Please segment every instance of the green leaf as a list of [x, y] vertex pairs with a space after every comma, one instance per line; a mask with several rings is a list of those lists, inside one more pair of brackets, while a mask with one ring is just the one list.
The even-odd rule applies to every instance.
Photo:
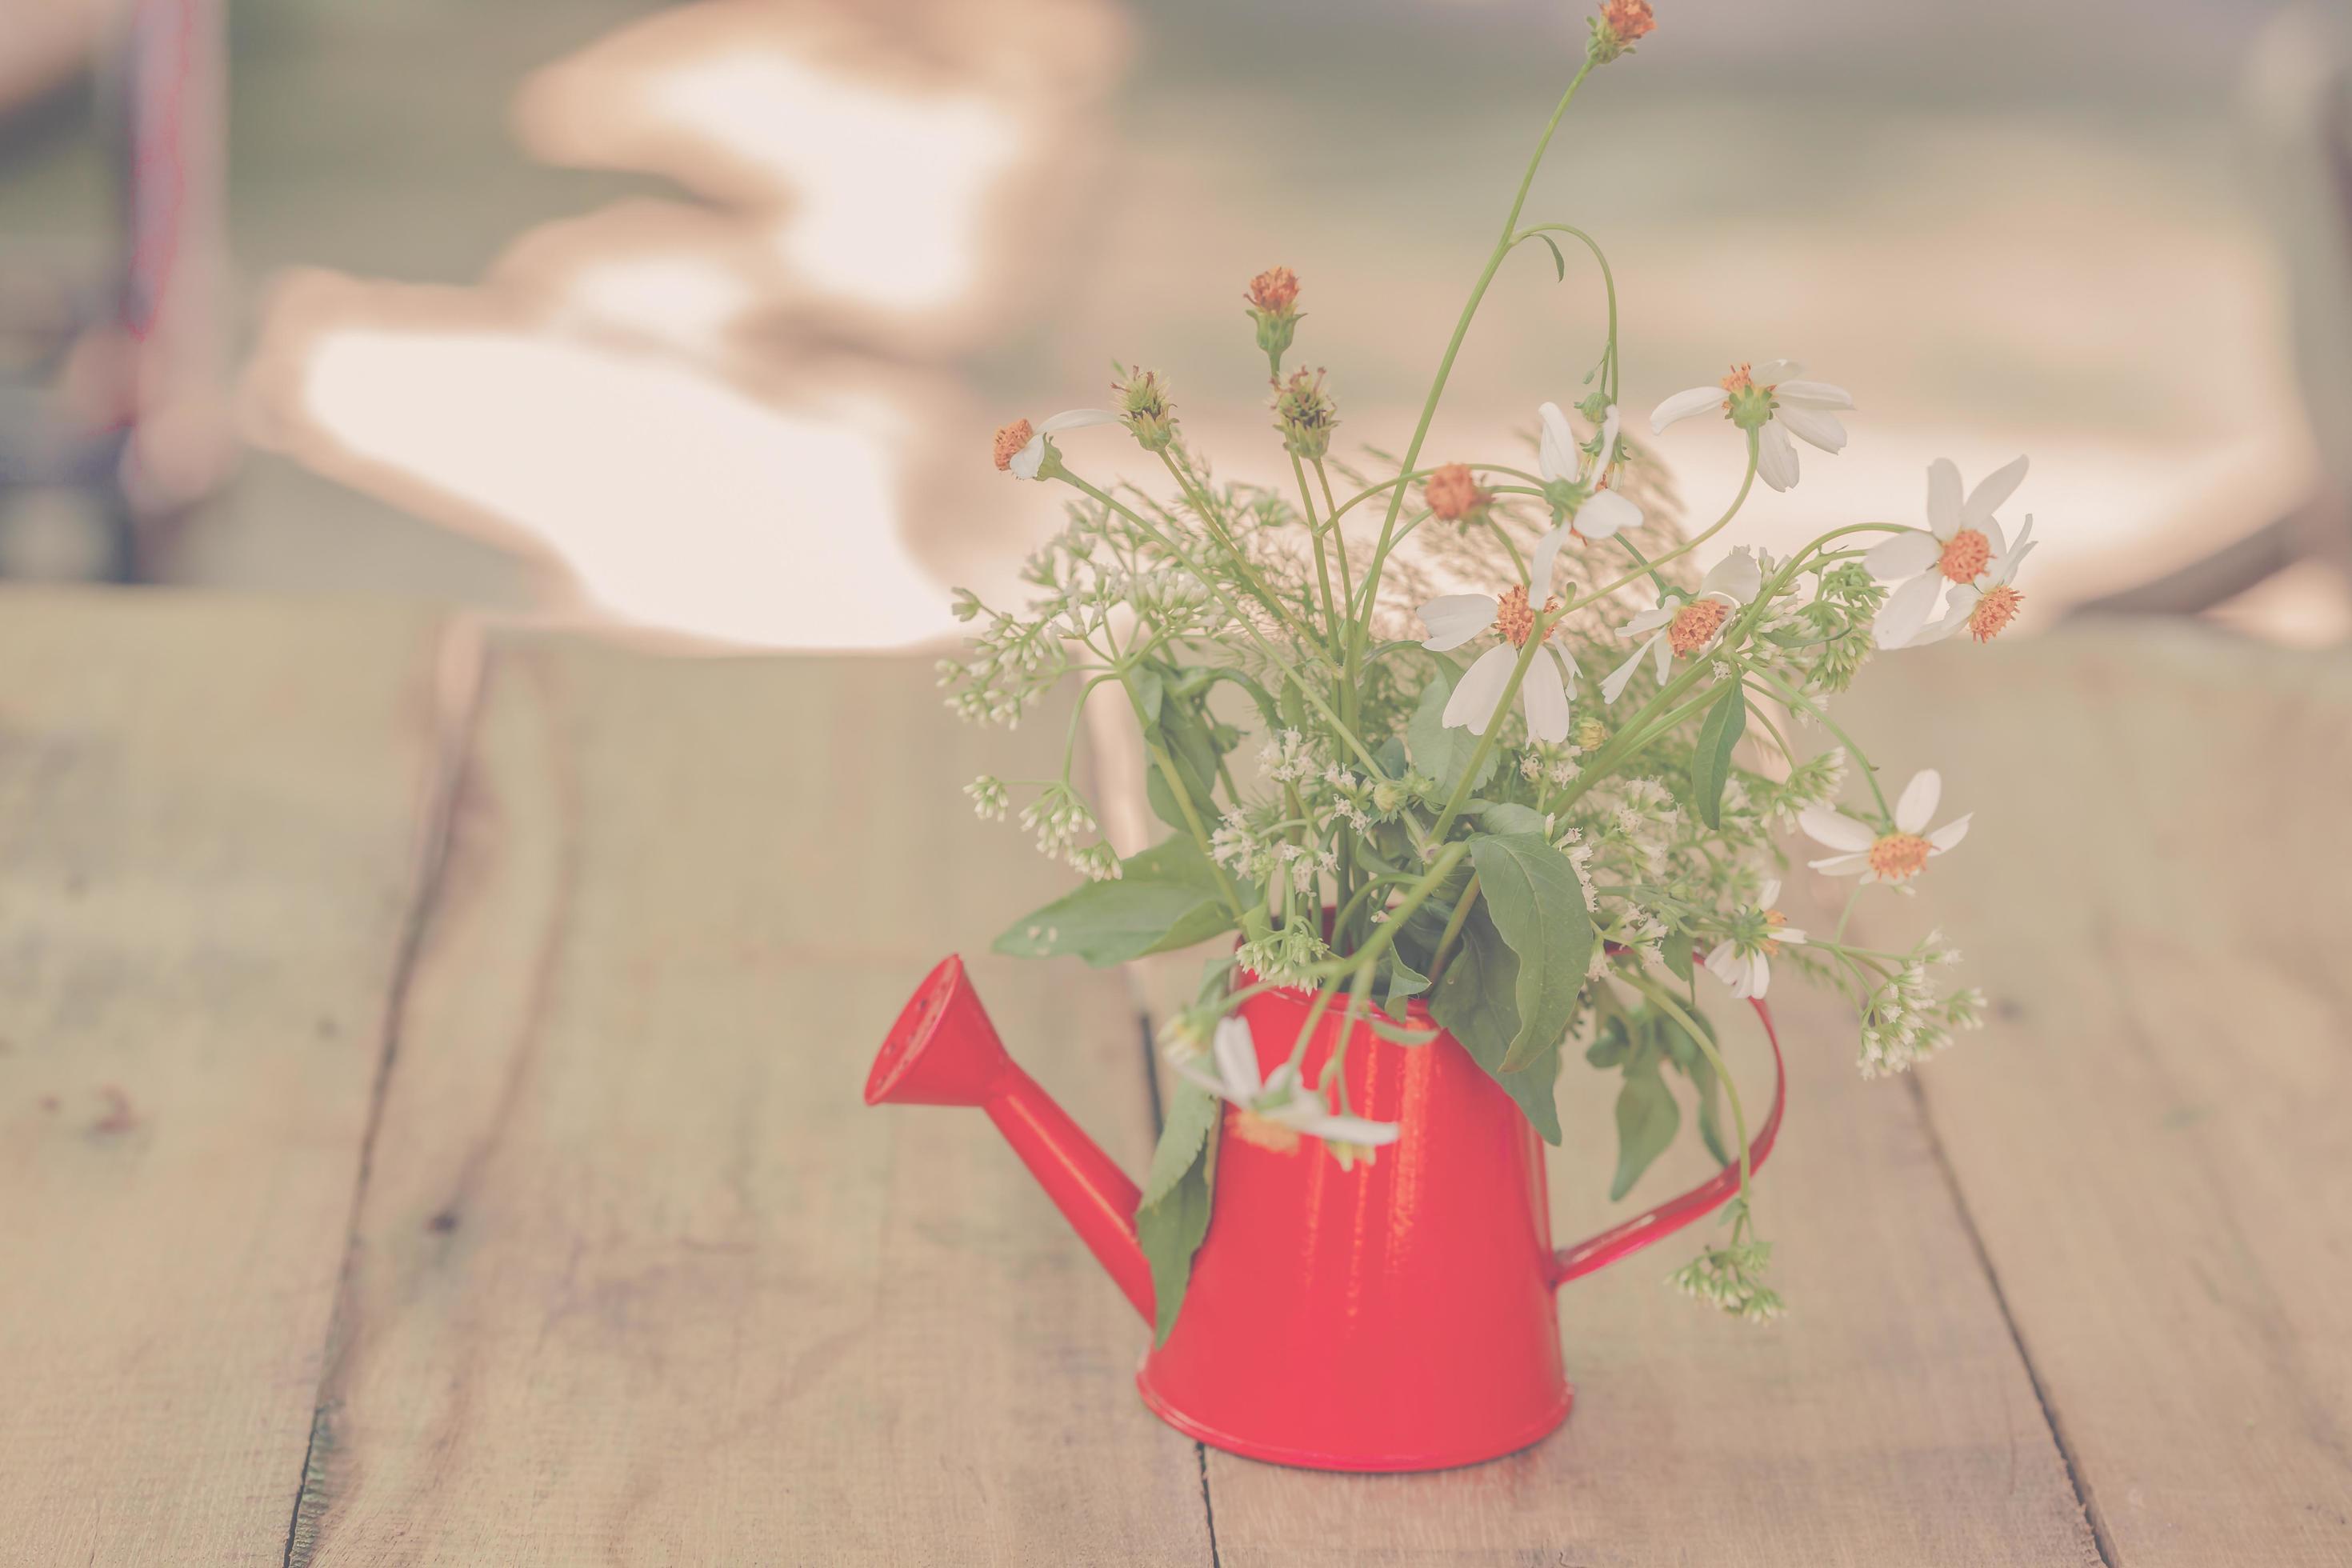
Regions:
[[[1668, 1058], [1694, 1086], [1699, 1099], [1698, 1123], [1702, 1142], [1718, 1163], [1729, 1163], [1736, 1156], [1724, 1142], [1719, 1119], [1720, 1085], [1713, 1064], [1696, 1040], [1670, 1015], [1655, 1015], [1655, 1028]], [[1709, 1044], [1718, 1043], [1712, 1020], [1703, 1013], [1693, 1011], [1691, 1015], [1706, 1033]]]
[[1542, 813], [1526, 805], [1514, 803], [1472, 803], [1477, 807], [1481, 823], [1492, 834], [1545, 834], [1548, 825]]
[[1377, 1014], [1370, 1014], [1362, 1020], [1379, 1037], [1410, 1047], [1425, 1045], [1438, 1037], [1440, 1030], [1408, 1028], [1391, 1023]]
[[1664, 960], [1668, 972], [1687, 984], [1693, 980], [1695, 964], [1694, 946], [1691, 942], [1676, 933], [1669, 936], [1664, 945]]
[[1539, 834], [1504, 834], [1472, 838], [1471, 856], [1493, 925], [1519, 960], [1514, 996], [1518, 1025], [1501, 1068], [1507, 1072], [1528, 1066], [1540, 1051], [1558, 1047], [1572, 1021], [1596, 937], [1580, 882], [1567, 859]]
[[1679, 1125], [1680, 1110], [1659, 1070], [1656, 1056], [1644, 1056], [1629, 1064], [1625, 1081], [1616, 1103], [1615, 1117], [1619, 1139], [1619, 1158], [1610, 1194], [1612, 1202], [1623, 1197], [1655, 1158], [1671, 1143]]
[[1220, 1122], [1222, 1101], [1200, 1085], [1181, 1076], [1174, 1076], [1172, 1095], [1139, 1204], [1143, 1208], [1160, 1204], [1200, 1160], [1211, 1133]]
[[[1433, 673], [1423, 690], [1407, 729], [1406, 740], [1413, 764], [1448, 791], [1458, 783], [1479, 742], [1465, 728], [1445, 728], [1442, 715], [1460, 673], [1451, 660], [1433, 656]], [[1499, 763], [1502, 746], [1490, 748], [1476, 782], [1483, 783]]]
[[1122, 863], [1122, 875], [1115, 880], [1091, 881], [1014, 922], [993, 943], [994, 952], [1011, 956], [1034, 958], [1075, 953], [1092, 966], [1104, 967], [1147, 954], [1194, 945], [1233, 927], [1213, 870], [1189, 837], [1173, 837]]
[[1382, 1006], [1393, 1017], [1403, 1018], [1409, 1000], [1426, 992], [1430, 984], [1426, 976], [1417, 972], [1391, 951], [1388, 958], [1390, 979], [1384, 994]]
[[[1205, 828], [1216, 816], [1212, 799], [1220, 752], [1213, 730], [1196, 699], [1185, 699], [1171, 691], [1163, 697], [1158, 724], [1147, 732], [1147, 740], [1155, 740], [1173, 765], [1176, 776]], [[1191, 828], [1156, 758], [1147, 770], [1147, 798], [1156, 815], [1169, 826], [1189, 833]]]
[[1544, 1140], [1557, 1147], [1562, 1140], [1554, 1091], [1559, 1063], [1559, 1040], [1538, 1053], [1526, 1068], [1507, 1071], [1502, 1067], [1519, 1026], [1515, 996], [1519, 962], [1496, 931], [1483, 900], [1471, 909], [1454, 953], [1437, 984], [1432, 1005], [1433, 1016], [1462, 1043], [1473, 1058], [1509, 1093]]
[[1222, 1117], [1222, 1103], [1199, 1086], [1180, 1079], [1136, 1217], [1138, 1238], [1151, 1270], [1156, 1308], [1155, 1344], [1164, 1343], [1179, 1316], [1192, 1259], [1206, 1232], [1212, 1209], [1216, 1144], [1213, 1133]]
[[1721, 694], [1708, 709], [1700, 727], [1691, 765], [1692, 806], [1704, 824], [1710, 828], [1720, 829], [1721, 797], [1730, 774], [1733, 751], [1744, 732], [1748, 714], [1743, 683], [1735, 678], [1721, 684]]
[[1149, 728], [1158, 723], [1162, 709], [1165, 689], [1164, 677], [1158, 667], [1146, 663], [1137, 668], [1132, 678], [1135, 700], [1140, 711], [1142, 724]]
[[1559, 247], [1549, 235], [1538, 233], [1536, 237], [1543, 242], [1550, 251], [1554, 258], [1559, 279], [1564, 282], [1565, 273], [1565, 260]]

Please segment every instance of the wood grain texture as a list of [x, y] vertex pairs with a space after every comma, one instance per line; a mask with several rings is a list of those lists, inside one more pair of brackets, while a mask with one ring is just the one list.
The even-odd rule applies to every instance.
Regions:
[[0, 1559], [14, 1563], [279, 1564], [299, 1476], [433, 785], [442, 626], [435, 615], [394, 608], [53, 592], [0, 594]]
[[[1854, 700], [1862, 722], [1895, 738], [1881, 760], [1896, 777], [1932, 763], [1945, 773], [1947, 813], [1977, 810], [1973, 838], [1932, 868], [1934, 913], [1965, 945], [1995, 1005], [1991, 1026], [1919, 1075], [1920, 1089], [2114, 1561], [2129, 1568], [2314, 1568], [2352, 1562], [2352, 969], [2343, 958], [2352, 909], [2352, 659], [2243, 644], [2192, 626], [2098, 624], [2033, 643], [1948, 648], [1908, 660], [1906, 684]], [[1882, 914], [1875, 931], [1911, 933]]]
[[[1011, 826], [974, 823], [958, 785], [983, 767], [1018, 777], [1058, 765], [1060, 725], [1042, 720], [1011, 736], [962, 730], [941, 709], [925, 660], [660, 661], [564, 638], [519, 637], [494, 645], [442, 883], [407, 1003], [294, 1552], [297, 1563], [1206, 1563], [1210, 1555], [1195, 1448], [1143, 1413], [1130, 1382], [1146, 1331], [976, 1112], [861, 1105], [869, 1058], [923, 970], [1064, 887]], [[1135, 1016], [1117, 976], [979, 960], [974, 976], [1008, 1043], [1130, 1169], [1140, 1170], [1151, 1140]]]

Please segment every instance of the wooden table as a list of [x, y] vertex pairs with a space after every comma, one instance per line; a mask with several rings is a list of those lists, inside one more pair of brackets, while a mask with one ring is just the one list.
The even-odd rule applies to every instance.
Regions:
[[[1144, 1331], [978, 1116], [860, 1106], [868, 1057], [915, 977], [1057, 888], [1013, 829], [973, 823], [956, 789], [971, 773], [1046, 770], [1060, 725], [979, 733], [948, 721], [922, 660], [672, 659], [385, 606], [18, 593], [0, 597], [0, 1559], [11, 1564], [748, 1563], [1262, 1564], [2341, 1564], [2352, 1562], [2352, 661], [2248, 646], [2172, 626], [1911, 655], [1855, 709], [1892, 771], [1936, 762], [1979, 836], [1936, 868], [1935, 904], [1996, 998], [1994, 1023], [1912, 1080], [1860, 1082], [1847, 1021], [1789, 987], [1791, 1107], [1762, 1197], [1792, 1316], [1763, 1331], [1709, 1317], [1661, 1287], [1678, 1244], [1563, 1292], [1563, 1326], [1580, 1404], [1567, 1429], [1523, 1456], [1447, 1475], [1334, 1479], [1206, 1454], [1144, 1414], [1129, 1383]], [[1017, 1053], [1131, 1169], [1151, 1142], [1150, 1063], [1129, 976], [978, 959], [976, 979]], [[1554, 1184], [1563, 1233], [1602, 1225], [1607, 1110], [1579, 1093]]]

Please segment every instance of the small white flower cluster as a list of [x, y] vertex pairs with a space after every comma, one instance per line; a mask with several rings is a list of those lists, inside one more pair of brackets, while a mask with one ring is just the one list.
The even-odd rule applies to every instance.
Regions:
[[[1247, 809], [1238, 807], [1228, 810], [1210, 838], [1211, 857], [1244, 879], [1263, 884], [1270, 868], [1279, 864], [1279, 850], [1289, 846], [1275, 824], [1280, 820], [1280, 807], [1269, 805]], [[1253, 821], [1254, 816], [1265, 820]]]
[[1768, 1322], [1784, 1315], [1785, 1306], [1780, 1295], [1761, 1281], [1769, 1261], [1770, 1243], [1748, 1241], [1719, 1248], [1712, 1248], [1670, 1277], [1670, 1283], [1685, 1296], [1708, 1303], [1731, 1315], [1750, 1322]]
[[1243, 943], [1236, 952], [1236, 962], [1242, 970], [1257, 974], [1262, 979], [1286, 984], [1312, 984], [1312, 976], [1307, 973], [1309, 967], [1333, 956], [1330, 950], [1304, 921], [1294, 921], [1265, 937]]
[[1080, 847], [1077, 840], [1097, 832], [1097, 821], [1069, 784], [1058, 782], [1046, 786], [1020, 814], [1021, 826], [1035, 834], [1038, 851], [1050, 858], [1062, 860], [1092, 879], [1118, 877], [1118, 860], [1106, 842]]
[[1008, 790], [1003, 781], [991, 774], [982, 774], [965, 786], [964, 793], [973, 800], [976, 816], [984, 821], [1002, 821], [1007, 816], [1010, 805]]
[[1318, 747], [1303, 737], [1298, 730], [1286, 728], [1265, 741], [1258, 753], [1261, 765], [1271, 779], [1284, 783], [1302, 783], [1324, 773], [1326, 763]]
[[1538, 742], [1523, 750], [1519, 763], [1519, 775], [1528, 782], [1561, 788], [1574, 782], [1579, 773], [1578, 760], [1583, 755], [1583, 749], [1573, 742], [1552, 743]]
[[1960, 952], [1944, 944], [1939, 932], [1931, 934], [1890, 979], [1869, 995], [1863, 1008], [1859, 1065], [1863, 1078], [1874, 1079], [1900, 1073], [1937, 1055], [1951, 1044], [1955, 1033], [1981, 1026], [1985, 1001], [1981, 991], [1970, 986], [1944, 995], [1936, 993], [1929, 969], [1957, 964]]
[[1674, 840], [1683, 823], [1683, 815], [1670, 790], [1657, 779], [1643, 777], [1625, 780], [1614, 793], [1610, 826], [1612, 838], [1632, 853], [1654, 878], [1664, 873], [1668, 865]]

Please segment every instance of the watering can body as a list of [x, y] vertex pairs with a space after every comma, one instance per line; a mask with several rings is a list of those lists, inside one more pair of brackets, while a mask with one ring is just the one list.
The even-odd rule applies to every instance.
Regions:
[[[1551, 1241], [1541, 1143], [1515, 1102], [1448, 1033], [1408, 1047], [1357, 1024], [1343, 1063], [1349, 1110], [1402, 1130], [1375, 1160], [1343, 1167], [1318, 1144], [1229, 1105], [1223, 1109], [1212, 1215], [1172, 1334], [1146, 1357], [1137, 1378], [1145, 1403], [1168, 1424], [1213, 1447], [1260, 1459], [1326, 1469], [1391, 1471], [1448, 1468], [1492, 1458], [1533, 1444], [1562, 1423], [1574, 1397], [1563, 1370], [1553, 1296], [1557, 1285], [1668, 1234], [1721, 1203], [1737, 1186], [1737, 1168], [1580, 1247], [1556, 1250]], [[866, 1089], [868, 1101], [982, 1106], [1148, 1322], [1154, 1317], [1150, 1270], [1134, 1238], [1135, 1187], [1002, 1050], [956, 959], [928, 978], [887, 1040]], [[1267, 1073], [1286, 1059], [1312, 1004], [1307, 993], [1274, 990], [1248, 997], [1241, 1006]], [[1338, 1009], [1320, 1018], [1304, 1060], [1306, 1082], [1316, 1083], [1341, 1035]], [[1778, 1091], [1750, 1160], [1769, 1152], [1781, 1109]], [[1416, 1004], [1411, 1026], [1434, 1027]]]

